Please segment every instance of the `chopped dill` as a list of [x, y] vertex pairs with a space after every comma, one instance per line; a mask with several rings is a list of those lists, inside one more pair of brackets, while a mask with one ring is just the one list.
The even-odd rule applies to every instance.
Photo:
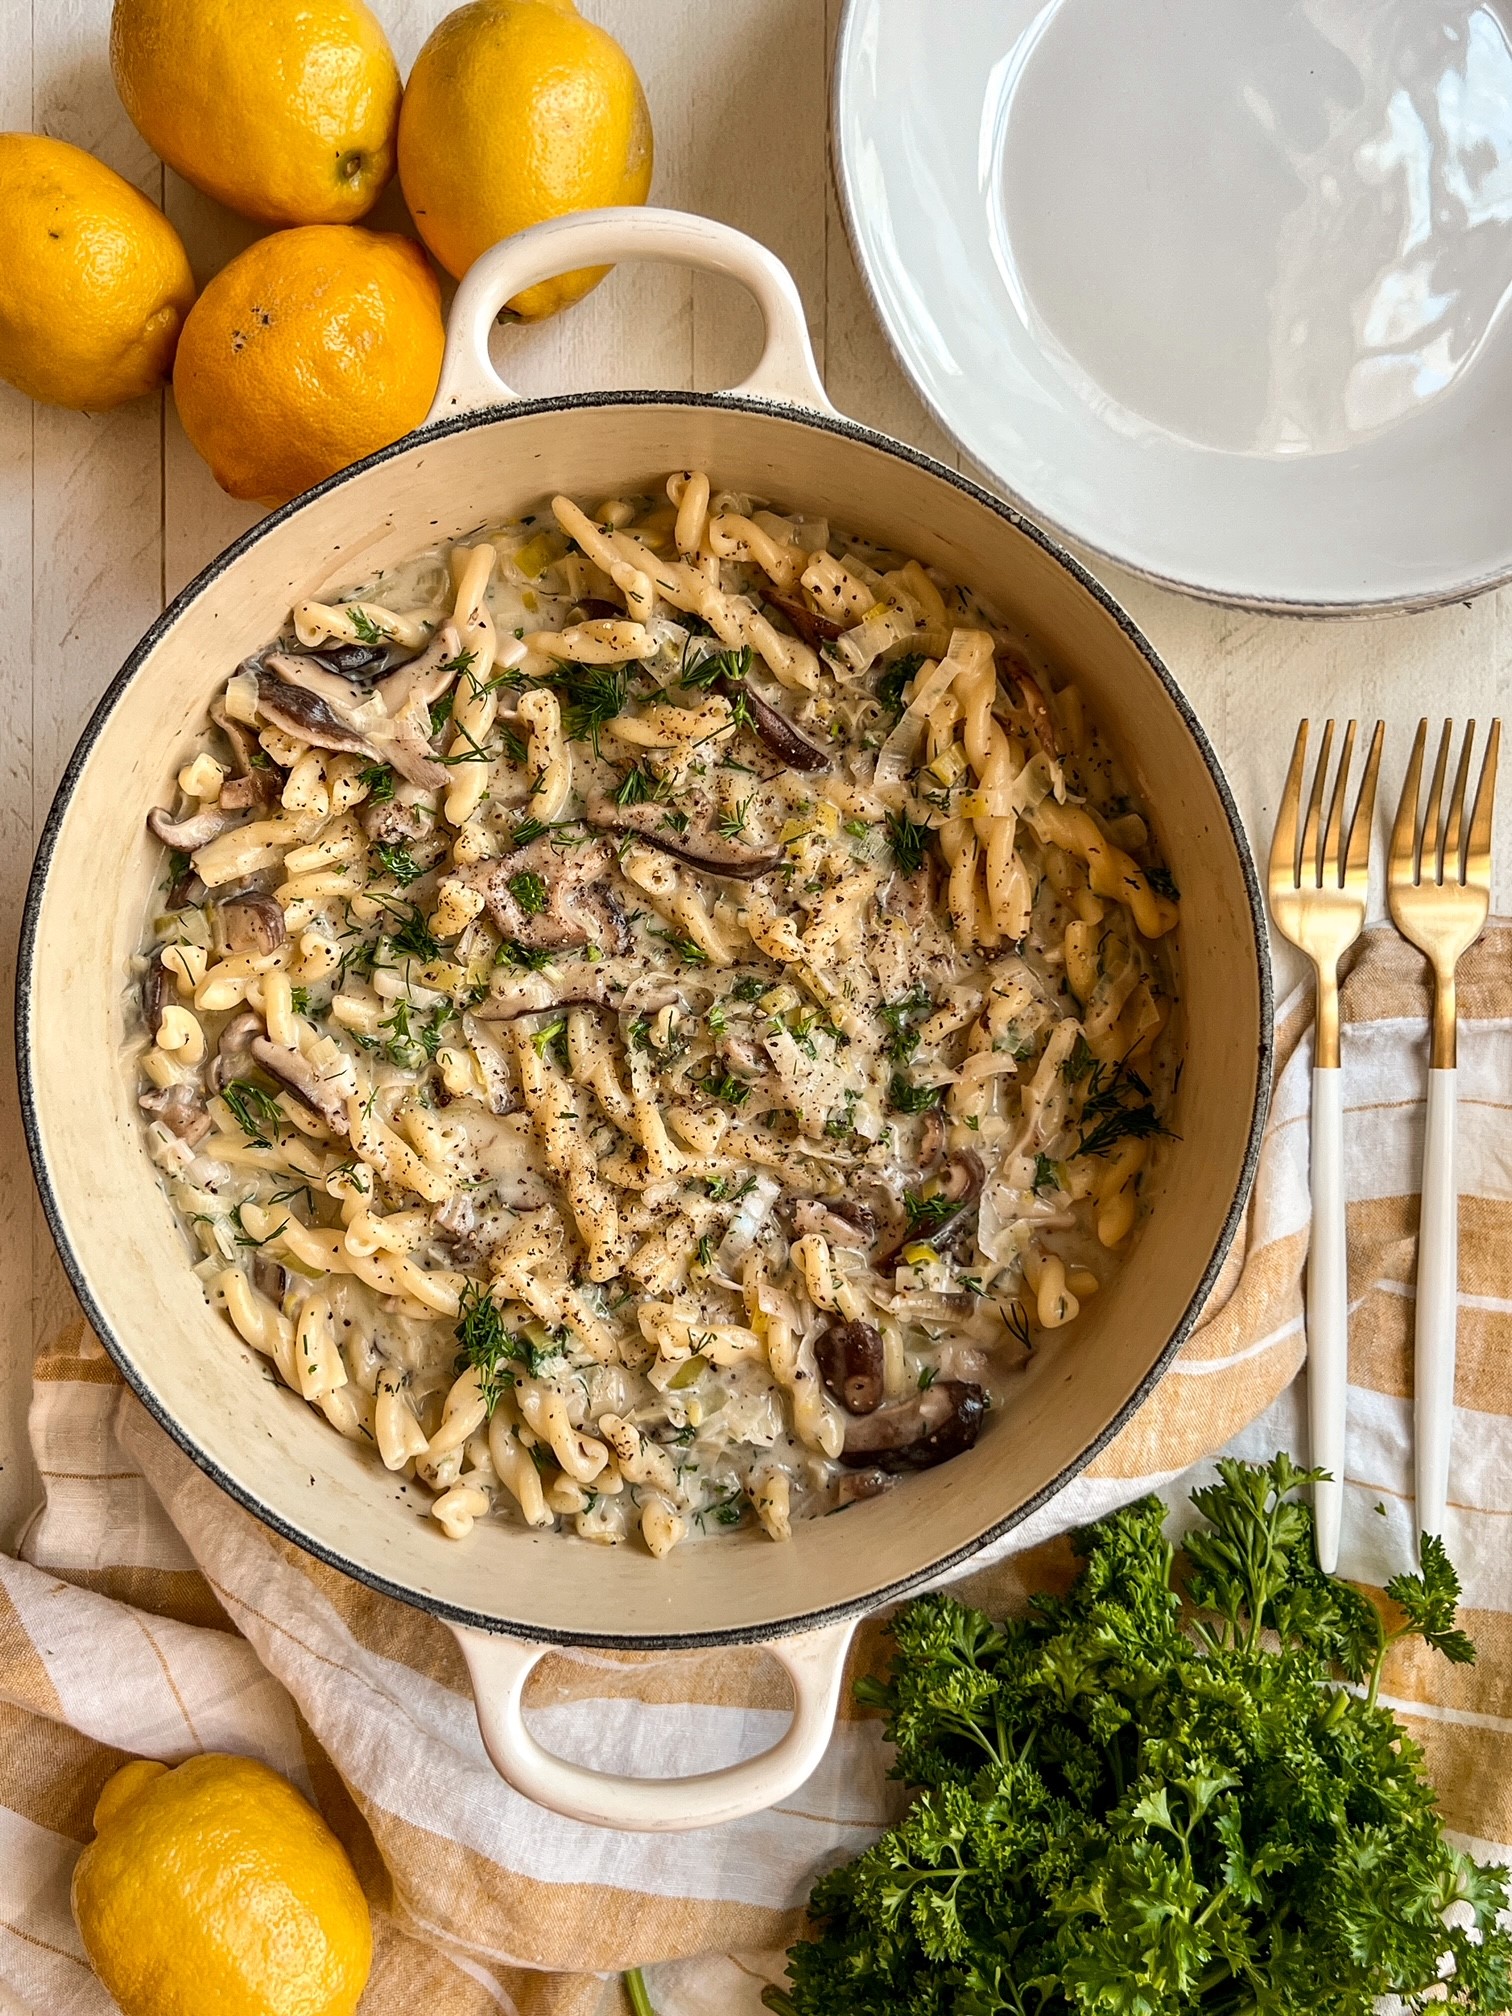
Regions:
[[905, 812], [888, 813], [886, 820], [886, 838], [896, 869], [905, 876], [912, 876], [920, 869], [929, 851], [930, 829], [925, 825], [911, 821]]
[[270, 1148], [288, 1129], [289, 1125], [276, 1094], [254, 1080], [237, 1078], [222, 1086], [220, 1095], [253, 1146]]
[[534, 871], [522, 870], [509, 877], [507, 888], [521, 910], [527, 916], [538, 915], [546, 909], [549, 893], [545, 879]]
[[387, 872], [403, 887], [418, 879], [425, 871], [414, 859], [405, 843], [375, 843], [373, 849]]
[[359, 605], [346, 606], [345, 612], [351, 621], [358, 640], [369, 647], [391, 642], [391, 633], [375, 621]]

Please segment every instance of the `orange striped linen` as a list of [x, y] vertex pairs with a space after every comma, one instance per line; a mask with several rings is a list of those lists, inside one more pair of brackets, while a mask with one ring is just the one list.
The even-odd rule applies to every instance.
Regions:
[[[374, 1907], [379, 1946], [364, 2016], [444, 2007], [450, 2016], [620, 2016], [619, 1968], [643, 1962], [660, 2016], [755, 2016], [816, 1873], [866, 1842], [898, 1807], [876, 1718], [848, 1707], [821, 1770], [783, 1809], [708, 1833], [670, 1839], [615, 1835], [557, 1820], [507, 1791], [483, 1757], [460, 1658], [444, 1627], [311, 1561], [232, 1505], [150, 1422], [81, 1324], [37, 1362], [31, 1431], [46, 1494], [16, 1559], [0, 1556], [0, 2008], [48, 2016], [102, 2016], [112, 2006], [85, 1966], [68, 1910], [68, 1879], [102, 1781], [129, 1755], [179, 1760], [204, 1747], [257, 1753], [312, 1797], [347, 1844]], [[1461, 1670], [1405, 1653], [1385, 1688], [1428, 1754], [1451, 1829], [1484, 1856], [1512, 1843], [1512, 922], [1497, 922], [1461, 968], [1462, 1246], [1458, 1420], [1449, 1539], [1482, 1662]], [[1307, 1240], [1308, 1001], [1298, 996], [1280, 1015], [1280, 1073], [1249, 1225], [1201, 1326], [1146, 1406], [1085, 1474], [958, 1585], [989, 1607], [1072, 1574], [1066, 1529], [1152, 1488], [1178, 1503], [1215, 1451], [1303, 1450], [1301, 1279]], [[1387, 931], [1365, 939], [1344, 992], [1352, 1337], [1345, 1568], [1376, 1585], [1410, 1557], [1410, 1334], [1427, 995], [1420, 959]], [[665, 1773], [737, 1757], [769, 1743], [784, 1720], [780, 1682], [758, 1653], [734, 1651], [677, 1657], [560, 1656], [543, 1667], [535, 1694], [546, 1740], [584, 1760]], [[857, 1670], [886, 1656], [876, 1621], [858, 1635]]]

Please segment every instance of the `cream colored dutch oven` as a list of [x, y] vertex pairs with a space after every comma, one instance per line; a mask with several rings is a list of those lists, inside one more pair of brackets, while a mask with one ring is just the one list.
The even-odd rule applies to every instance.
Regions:
[[[785, 1798], [814, 1769], [830, 1734], [847, 1644], [860, 1615], [936, 1576], [1013, 1527], [1088, 1461], [1149, 1391], [1191, 1327], [1239, 1223], [1253, 1172], [1269, 1079], [1272, 1004], [1257, 882], [1233, 801], [1200, 726], [1149, 645], [1104, 591], [1031, 523], [946, 467], [835, 414], [818, 379], [795, 284], [770, 252], [731, 229], [675, 212], [623, 209], [565, 218], [502, 244], [478, 261], [457, 293], [438, 400], [423, 428], [262, 521], [201, 574], [152, 628], [105, 694], [69, 765], [43, 835], [24, 920], [18, 1042], [29, 1143], [51, 1227], [79, 1298], [129, 1383], [158, 1422], [231, 1496], [288, 1539], [364, 1583], [445, 1619], [466, 1653], [485, 1746], [505, 1779], [537, 1802], [589, 1822], [644, 1830], [706, 1826]], [[802, 1524], [784, 1547], [747, 1532], [684, 1546], [665, 1560], [494, 1521], [457, 1545], [422, 1513], [429, 1494], [396, 1504], [394, 1478], [279, 1385], [208, 1309], [143, 1143], [123, 1052], [134, 1012], [126, 974], [162, 859], [143, 822], [198, 734], [208, 699], [238, 661], [277, 632], [293, 602], [563, 491], [588, 500], [645, 489], [686, 465], [904, 550], [979, 588], [1078, 682], [1138, 784], [1179, 887], [1187, 1051], [1170, 1149], [1150, 1190], [1150, 1218], [1128, 1264], [1065, 1343], [1031, 1363], [972, 1451], [844, 1514]], [[644, 392], [518, 400], [490, 366], [487, 337], [501, 303], [560, 271], [646, 256], [734, 276], [756, 296], [766, 322], [763, 355], [746, 383], [720, 395]], [[547, 1754], [527, 1728], [520, 1707], [529, 1671], [553, 1644], [655, 1649], [737, 1643], [768, 1645], [792, 1676], [795, 1717], [776, 1747], [733, 1768], [676, 1780], [619, 1780]]]

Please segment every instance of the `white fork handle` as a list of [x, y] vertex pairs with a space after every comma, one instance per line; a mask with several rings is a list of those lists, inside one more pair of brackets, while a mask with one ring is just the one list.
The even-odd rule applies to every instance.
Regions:
[[1306, 1301], [1310, 1463], [1331, 1473], [1314, 1487], [1316, 1553], [1319, 1565], [1328, 1574], [1337, 1570], [1345, 1469], [1348, 1359], [1348, 1295], [1342, 1143], [1342, 1069], [1326, 1068], [1313, 1070], [1310, 1163], [1312, 1217]]
[[1442, 1535], [1447, 1503], [1455, 1385], [1458, 1280], [1458, 1207], [1456, 1153], [1456, 1069], [1429, 1070], [1426, 1125], [1418, 1246], [1415, 1348], [1415, 1439], [1417, 1519], [1420, 1532]]

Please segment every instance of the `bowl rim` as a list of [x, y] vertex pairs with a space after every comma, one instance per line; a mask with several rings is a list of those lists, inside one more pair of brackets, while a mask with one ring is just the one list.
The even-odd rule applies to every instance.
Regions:
[[857, 18], [869, 0], [843, 0], [830, 63], [827, 94], [830, 168], [850, 254], [874, 320], [915, 397], [962, 454], [987, 473], [1021, 513], [1034, 513], [1062, 540], [1073, 540], [1091, 553], [1143, 581], [1211, 605], [1254, 613], [1339, 622], [1422, 613], [1479, 597], [1512, 582], [1512, 557], [1466, 579], [1444, 579], [1421, 589], [1319, 599], [1213, 577], [1191, 577], [1160, 570], [1110, 546], [1070, 524], [1017, 487], [1010, 476], [990, 465], [947, 413], [918, 366], [917, 359], [886, 312], [863, 248], [860, 211], [850, 160], [843, 145], [839, 109], [855, 54]]
[[[1016, 506], [938, 459], [847, 416], [788, 401], [724, 392], [623, 390], [587, 392], [500, 402], [426, 423], [269, 513], [222, 550], [173, 598], [132, 649], [92, 710], [57, 784], [29, 874], [18, 946], [14, 1031], [20, 1112], [34, 1181], [61, 1264], [84, 1314], [132, 1393], [159, 1427], [230, 1499], [281, 1538], [368, 1588], [455, 1625], [546, 1645], [581, 1645], [612, 1650], [697, 1649], [728, 1645], [754, 1645], [857, 1618], [931, 1584], [1004, 1537], [1061, 1492], [1116, 1435], [1149, 1396], [1193, 1330], [1240, 1228], [1254, 1183], [1271, 1098], [1275, 1039], [1274, 992], [1262, 892], [1249, 840], [1222, 766], [1189, 700], [1133, 618], [1075, 556]], [[1044, 1486], [968, 1542], [922, 1564], [865, 1596], [800, 1611], [763, 1623], [689, 1632], [549, 1631], [438, 1598], [353, 1561], [234, 1479], [147, 1386], [95, 1293], [64, 1229], [63, 1212], [47, 1162], [30, 1043], [35, 998], [34, 975], [41, 919], [60, 833], [79, 780], [110, 718], [139, 671], [194, 601], [260, 542], [318, 498], [416, 448], [504, 421], [574, 410], [638, 406], [721, 410], [777, 418], [881, 451], [951, 485], [1025, 537], [1061, 566], [1115, 623], [1154, 674], [1190, 735], [1218, 796], [1245, 886], [1259, 989], [1260, 1024], [1253, 1104], [1244, 1155], [1217, 1240], [1178, 1323], [1134, 1391], [1078, 1456]]]

